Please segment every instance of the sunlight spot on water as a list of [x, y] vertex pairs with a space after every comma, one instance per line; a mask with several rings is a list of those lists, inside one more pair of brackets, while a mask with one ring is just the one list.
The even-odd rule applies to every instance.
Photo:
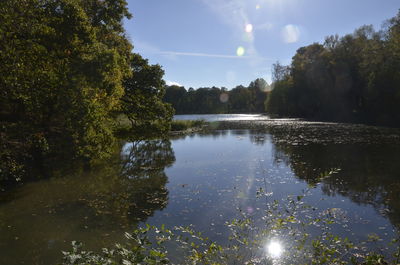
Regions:
[[249, 25], [248, 23], [245, 27], [245, 31], [248, 33], [251, 33], [253, 30], [253, 25], [249, 23]]
[[279, 258], [281, 255], [283, 251], [283, 247], [282, 246], [279, 242], [275, 241], [271, 241], [270, 243], [265, 246], [267, 253], [273, 258]]
[[244, 47], [240, 46], [239, 46], [236, 51], [237, 56], [243, 56], [245, 52], [245, 51]]
[[290, 24], [283, 27], [282, 31], [282, 35], [283, 39], [286, 43], [294, 43], [298, 41], [300, 37], [300, 31], [299, 27], [295, 25]]
[[257, 10], [261, 8], [262, 7], [258, 4], [257, 3], [256, 8]]

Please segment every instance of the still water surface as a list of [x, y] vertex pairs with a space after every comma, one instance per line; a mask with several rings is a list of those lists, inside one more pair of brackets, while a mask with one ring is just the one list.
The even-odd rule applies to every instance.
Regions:
[[[306, 203], [321, 211], [331, 211], [340, 216], [340, 225], [334, 226], [335, 234], [346, 236], [355, 241], [367, 239], [368, 234], [375, 233], [383, 239], [375, 244], [376, 251], [386, 251], [388, 241], [396, 235], [400, 222], [400, 130], [359, 125], [313, 122], [288, 119], [281, 120], [259, 115], [194, 115], [190, 117], [217, 121], [209, 131], [162, 140], [151, 140], [124, 144], [111, 160], [96, 167], [90, 171], [26, 184], [11, 193], [0, 193], [0, 264], [54, 264], [61, 259], [61, 250], [69, 250], [71, 240], [83, 241], [88, 248], [97, 249], [123, 241], [123, 233], [145, 223], [170, 226], [194, 224], [195, 229], [220, 242], [226, 238], [227, 229], [224, 223], [238, 216], [242, 212], [257, 219], [262, 217], [269, 202], [285, 199], [289, 195], [301, 195], [307, 190]], [[184, 115], [176, 119], [187, 119], [188, 115]], [[325, 177], [329, 171], [337, 172]], [[261, 189], [264, 196], [258, 196]]]

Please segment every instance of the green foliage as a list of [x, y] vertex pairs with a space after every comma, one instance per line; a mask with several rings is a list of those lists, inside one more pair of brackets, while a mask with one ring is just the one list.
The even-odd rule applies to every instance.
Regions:
[[[106, 248], [103, 248], [102, 253], [98, 254], [88, 251], [81, 251], [82, 244], [74, 241], [72, 244], [73, 248], [71, 252], [63, 252], [64, 256], [63, 264], [72, 264], [76, 265], [80, 264], [84, 265], [85, 264], [122, 264], [126, 265], [133, 264], [169, 264], [169, 261], [166, 257], [166, 250], [161, 247], [152, 247], [152, 244], [147, 235], [150, 229], [149, 225], [148, 227], [136, 230], [131, 234], [127, 233], [124, 235], [134, 243], [128, 246], [124, 246], [117, 244], [115, 248], [110, 250]], [[158, 237], [157, 245], [160, 245], [168, 235], [168, 229], [167, 231], [167, 235], [162, 234], [162, 237]], [[159, 230], [155, 231], [159, 233]]]
[[79, 159], [89, 162], [95, 159], [109, 156], [116, 139], [113, 134], [116, 115], [122, 111], [128, 116], [133, 125], [131, 129], [138, 138], [149, 132], [163, 132], [168, 131], [173, 109], [161, 102], [164, 84], [162, 80], [163, 72], [159, 66], [151, 66], [137, 54], [131, 54], [132, 46], [125, 35], [122, 19], [131, 17], [125, 0], [27, 0], [19, 1], [5, 0], [0, 2], [0, 76], [0, 159], [5, 162], [0, 163], [0, 182], [27, 180], [27, 172], [32, 176], [44, 176], [50, 167], [60, 160], [68, 168], [68, 162]]
[[[240, 218], [234, 219], [226, 224], [230, 231], [230, 235], [225, 244], [219, 244], [197, 232], [191, 227], [176, 227], [172, 230], [166, 229], [164, 225], [159, 228], [147, 225], [126, 235], [129, 241], [124, 245], [117, 244], [115, 248], [109, 249], [103, 249], [102, 253], [89, 252], [82, 249], [82, 245], [74, 242], [72, 252], [64, 252], [64, 264], [107, 264], [153, 264], [157, 263], [172, 264], [308, 264], [386, 264], [396, 261], [396, 257], [387, 257], [367, 250], [363, 242], [354, 243], [331, 233], [331, 227], [340, 223], [339, 218], [335, 216], [333, 209], [317, 213], [313, 208], [303, 202], [303, 198], [308, 194], [309, 190], [295, 198], [290, 196], [280, 202], [276, 200], [269, 204], [265, 216], [261, 222], [243, 213]], [[283, 244], [283, 252], [277, 256], [269, 251], [269, 244], [277, 239]], [[262, 196], [263, 190], [257, 193]]]
[[205, 87], [195, 90], [191, 88], [187, 91], [184, 87], [180, 87], [175, 85], [166, 87], [166, 93], [163, 99], [165, 102], [170, 103], [175, 110], [177, 114], [207, 114], [211, 113], [215, 114], [228, 113], [260, 113], [264, 112], [264, 103], [266, 99], [269, 86], [265, 80], [261, 78], [258, 78], [250, 83], [248, 87], [238, 86], [229, 91], [223, 87], [222, 88], [212, 87], [211, 88]]
[[205, 125], [205, 120], [173, 120], [171, 124], [171, 131], [184, 131], [193, 128], [200, 128]]
[[274, 87], [266, 103], [266, 112], [288, 116], [294, 116], [315, 119], [338, 121], [355, 121], [386, 125], [399, 126], [400, 122], [399, 109], [400, 104], [399, 75], [400, 63], [399, 12], [397, 16], [389, 20], [380, 32], [375, 32], [372, 26], [364, 26], [341, 38], [334, 36], [327, 37], [323, 45], [315, 43], [297, 50], [290, 66], [286, 68], [275, 64], [273, 75], [274, 79]]
[[290, 104], [290, 102], [288, 98], [288, 90], [290, 90], [292, 86], [292, 83], [290, 79], [286, 80], [279, 81], [274, 83], [274, 89], [270, 92], [266, 101], [265, 106], [267, 113], [273, 114], [277, 114], [281, 115], [290, 116], [292, 115]]
[[122, 79], [129, 74], [128, 56], [130, 52], [131, 46], [125, 37], [122, 27], [122, 19], [126, 16], [130, 16], [127, 10], [125, 1], [90, 1], [68, 0], [44, 1], [35, 0], [15, 1], [5, 0], [0, 3], [0, 59], [2, 63], [0, 69], [0, 103], [2, 107], [0, 113], [1, 138], [0, 157], [8, 162], [1, 165], [0, 179], [17, 179], [29, 167], [27, 164], [44, 166], [48, 157], [62, 157], [68, 160], [78, 157], [88, 159], [105, 156], [114, 140], [109, 126], [110, 120], [109, 113], [119, 106], [119, 98], [123, 95]]
[[164, 72], [159, 65], [149, 65], [147, 60], [142, 58], [139, 54], [133, 54], [132, 57], [130, 66], [132, 70], [132, 76], [124, 80], [124, 95], [121, 99], [122, 103], [121, 110], [124, 115], [126, 115], [131, 123], [131, 133], [137, 137], [147, 136], [150, 134], [158, 134], [167, 132], [170, 128], [170, 124], [172, 119], [173, 111], [172, 106], [161, 101], [164, 94], [164, 86], [165, 84], [162, 78], [164, 74]]

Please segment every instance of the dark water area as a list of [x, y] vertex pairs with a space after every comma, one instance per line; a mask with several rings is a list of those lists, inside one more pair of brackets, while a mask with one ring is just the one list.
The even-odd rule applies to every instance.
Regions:
[[[207, 131], [161, 140], [150, 140], [124, 144], [112, 159], [96, 166], [91, 171], [29, 183], [11, 192], [0, 194], [0, 264], [55, 264], [61, 260], [61, 250], [69, 250], [72, 240], [83, 241], [87, 248], [96, 250], [124, 240], [124, 233], [146, 223], [157, 225], [164, 224], [168, 227], [193, 224], [195, 229], [220, 242], [226, 240], [228, 230], [225, 223], [244, 213], [252, 218], [261, 220], [269, 202], [285, 200], [289, 195], [305, 195], [304, 202], [312, 206], [314, 212], [329, 212], [338, 217], [339, 222], [332, 229], [335, 234], [348, 237], [355, 242], [368, 240], [368, 236], [375, 234], [381, 238], [370, 247], [379, 252], [386, 253], [391, 250], [388, 242], [397, 236], [400, 225], [400, 130], [362, 125], [312, 122], [290, 119], [271, 119], [262, 115], [183, 115], [176, 119], [202, 118], [214, 122]], [[282, 237], [283, 246], [290, 244], [289, 240]]]

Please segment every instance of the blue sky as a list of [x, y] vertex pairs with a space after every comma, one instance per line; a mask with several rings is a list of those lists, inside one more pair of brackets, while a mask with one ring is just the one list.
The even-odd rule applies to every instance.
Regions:
[[252, 80], [261, 77], [270, 82], [272, 64], [277, 61], [287, 65], [298, 48], [316, 42], [323, 42], [326, 36], [336, 34], [342, 35], [353, 32], [359, 26], [373, 24], [377, 30], [385, 20], [395, 16], [400, 7], [400, 0], [128, 0], [128, 7], [134, 18], [125, 22], [125, 28], [134, 46], [134, 52], [139, 53], [153, 64], [160, 64], [165, 72], [164, 78], [169, 84], [174, 83], [193, 88], [214, 86], [232, 88], [240, 84], [247, 86]]

